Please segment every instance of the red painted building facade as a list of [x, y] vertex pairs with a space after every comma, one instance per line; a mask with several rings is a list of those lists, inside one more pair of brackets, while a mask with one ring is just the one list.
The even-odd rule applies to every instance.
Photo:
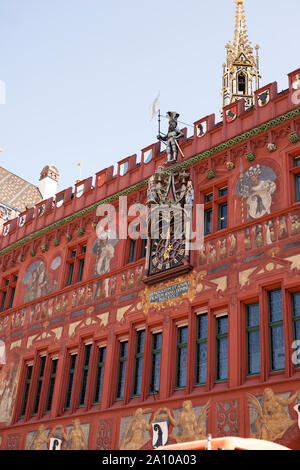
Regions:
[[[177, 162], [168, 168], [171, 173], [187, 171], [194, 187], [194, 204], [204, 204], [205, 246], [190, 253], [191, 271], [148, 284], [145, 266], [145, 245], [141, 239], [134, 243], [130, 238], [101, 241], [96, 235], [97, 208], [109, 203], [115, 207], [118, 219], [126, 216], [119, 206], [120, 196], [127, 196], [128, 207], [147, 203], [148, 180], [167, 159], [158, 142], [142, 150], [141, 163], [136, 164], [136, 154], [119, 162], [117, 177], [111, 167], [39, 204], [34, 209], [24, 212], [25, 220], [19, 218], [6, 222], [0, 241], [1, 292], [0, 339], [5, 346], [5, 358], [0, 366], [0, 449], [49, 448], [53, 435], [64, 448], [113, 449], [152, 449], [154, 440], [152, 423], [164, 423], [164, 435], [169, 443], [211, 435], [215, 437], [226, 435], [264, 438], [300, 449], [300, 433], [296, 406], [300, 397], [300, 373], [294, 341], [300, 339], [300, 189], [300, 113], [298, 89], [295, 85], [300, 69], [288, 75], [289, 88], [279, 94], [275, 82], [255, 92], [255, 106], [245, 112], [243, 99], [229, 104], [223, 111], [223, 122], [216, 124], [214, 114], [195, 122], [193, 138], [182, 137], [179, 142], [184, 158], [179, 153]], [[199, 137], [199, 123], [206, 131]]]

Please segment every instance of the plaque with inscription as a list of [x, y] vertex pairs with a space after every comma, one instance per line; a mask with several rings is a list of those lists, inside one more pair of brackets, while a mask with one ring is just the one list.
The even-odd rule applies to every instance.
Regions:
[[185, 281], [178, 284], [174, 284], [170, 286], [150, 293], [149, 296], [149, 302], [150, 304], [157, 303], [166, 302], [178, 297], [182, 295], [187, 293], [190, 287], [190, 281]]

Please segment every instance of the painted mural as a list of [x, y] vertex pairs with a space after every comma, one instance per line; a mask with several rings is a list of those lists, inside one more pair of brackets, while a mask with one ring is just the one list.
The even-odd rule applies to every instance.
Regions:
[[275, 441], [281, 439], [289, 428], [294, 425], [296, 421], [292, 419], [288, 408], [291, 404], [295, 403], [296, 399], [300, 400], [300, 391], [297, 392], [291, 395], [290, 394], [276, 395], [271, 388], [266, 388], [264, 391], [263, 396], [258, 398], [251, 394], [248, 394], [250, 410], [251, 437], [271, 441]]
[[118, 241], [116, 234], [107, 239], [103, 239], [97, 238], [94, 243], [92, 249], [92, 253], [96, 254], [96, 261], [94, 267], [94, 277], [104, 274], [108, 273], [110, 270], [110, 265], [115, 253], [115, 246]]
[[[152, 415], [151, 410], [147, 409], [138, 408], [133, 416], [122, 419], [120, 433], [120, 450], [129, 450], [152, 449], [165, 444], [169, 443], [193, 441], [199, 439], [205, 439], [207, 433], [206, 429], [207, 415], [210, 408], [210, 400], [203, 406], [193, 407], [191, 400], [184, 400], [182, 409], [172, 411], [168, 408], [160, 408]], [[169, 432], [170, 424], [173, 429]]]
[[38, 431], [31, 432], [27, 434], [26, 450], [86, 450], [88, 447], [89, 430], [90, 424], [81, 425], [80, 419], [75, 419], [72, 426], [68, 426], [66, 430], [62, 425], [55, 426], [51, 431], [41, 424], [37, 430]]
[[9, 425], [11, 421], [13, 408], [15, 400], [17, 384], [20, 371], [20, 356], [18, 352], [14, 351], [8, 355], [7, 362], [2, 368], [0, 372], [0, 423], [4, 423], [7, 425]]
[[[58, 279], [51, 279], [50, 275], [44, 262], [40, 260], [31, 264], [24, 275], [23, 282], [25, 286], [25, 291], [24, 302], [26, 303], [55, 292], [58, 288]], [[51, 267], [53, 271], [57, 271], [61, 264], [61, 258], [59, 263], [58, 256], [52, 263]]]
[[247, 221], [257, 219], [271, 213], [272, 198], [277, 188], [275, 181], [277, 176], [273, 169], [267, 166], [257, 164], [257, 165], [250, 167], [246, 172], [241, 174], [236, 186], [236, 192], [242, 200], [242, 207], [244, 204], [244, 199], [246, 199], [247, 213]]

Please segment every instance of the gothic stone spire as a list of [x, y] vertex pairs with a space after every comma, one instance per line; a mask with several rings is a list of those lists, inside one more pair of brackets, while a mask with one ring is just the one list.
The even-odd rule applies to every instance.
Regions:
[[222, 108], [235, 101], [244, 98], [246, 102], [246, 110], [253, 106], [254, 102], [253, 79], [255, 78], [255, 85], [257, 90], [259, 87], [260, 76], [259, 67], [259, 59], [258, 54], [259, 46], [255, 46], [256, 54], [254, 57], [254, 50], [251, 43], [248, 39], [244, 5], [244, 0], [235, 0], [236, 6], [236, 19], [233, 44], [230, 42], [226, 45], [227, 53], [226, 63], [223, 64], [223, 77], [222, 100]]

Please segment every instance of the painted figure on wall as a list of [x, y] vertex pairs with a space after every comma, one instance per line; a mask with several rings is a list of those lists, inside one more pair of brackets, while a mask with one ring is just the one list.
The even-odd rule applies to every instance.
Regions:
[[51, 279], [46, 267], [43, 261], [36, 261], [30, 265], [25, 274], [23, 279], [23, 283], [26, 287], [25, 288], [25, 293], [24, 302], [26, 303], [52, 293], [56, 291], [58, 287], [57, 279]]
[[120, 450], [138, 450], [142, 448], [149, 440], [145, 434], [148, 430], [149, 434], [151, 429], [153, 430], [153, 425], [157, 424], [156, 421], [158, 417], [161, 413], [162, 409], [157, 410], [154, 414], [151, 421], [149, 423], [149, 415], [147, 420], [144, 414], [151, 412], [151, 410], [147, 409], [138, 408], [135, 412], [134, 416], [130, 420], [127, 425], [120, 444]]
[[73, 427], [72, 429], [66, 438], [66, 448], [69, 450], [86, 450], [88, 449], [88, 445], [86, 437], [81, 426], [80, 420], [76, 418], [73, 422]]
[[46, 447], [48, 443], [49, 439], [45, 433], [46, 429], [44, 425], [40, 425], [37, 431], [32, 440], [28, 446], [27, 450], [45, 450]]
[[242, 205], [245, 198], [247, 201], [247, 220], [254, 220], [271, 213], [272, 197], [277, 188], [275, 181], [277, 176], [271, 167], [263, 166], [259, 165], [252, 166], [246, 173], [242, 173], [236, 186], [236, 192], [242, 200]]
[[255, 410], [256, 414], [258, 415], [254, 423], [256, 431], [252, 437], [264, 440], [274, 441], [281, 438], [287, 430], [290, 427], [296, 422], [290, 418], [285, 408], [287, 406], [293, 403], [296, 399], [300, 399], [300, 391], [293, 394], [290, 398], [286, 399], [279, 395], [275, 395], [272, 389], [266, 388], [263, 394], [263, 407], [256, 397], [248, 393], [250, 407]]
[[10, 424], [11, 419], [12, 415], [15, 398], [17, 384], [19, 375], [20, 365], [20, 355], [16, 352], [11, 353], [7, 359], [7, 363], [2, 368], [0, 374], [0, 423]]
[[189, 399], [183, 402], [183, 410], [179, 413], [177, 419], [173, 416], [168, 408], [164, 409], [170, 420], [170, 421], [174, 427], [179, 427], [181, 434], [173, 432], [170, 437], [174, 438], [178, 442], [185, 442], [204, 439], [206, 438], [206, 425], [207, 413], [210, 407], [210, 400], [202, 409], [199, 417], [197, 420], [195, 409], [194, 411], [192, 403]]
[[150, 410], [145, 410], [138, 408], [135, 413], [135, 414], [128, 424], [125, 430], [120, 446], [120, 450], [140, 450], [147, 441], [147, 439], [144, 439], [144, 431], [150, 431], [151, 427], [150, 423], [146, 419], [143, 415]]
[[97, 238], [93, 245], [92, 249], [92, 253], [97, 254], [94, 270], [94, 278], [102, 274], [108, 273], [110, 270], [110, 263], [114, 257], [115, 251], [115, 246], [119, 240], [115, 234], [110, 237], [106, 239]]

